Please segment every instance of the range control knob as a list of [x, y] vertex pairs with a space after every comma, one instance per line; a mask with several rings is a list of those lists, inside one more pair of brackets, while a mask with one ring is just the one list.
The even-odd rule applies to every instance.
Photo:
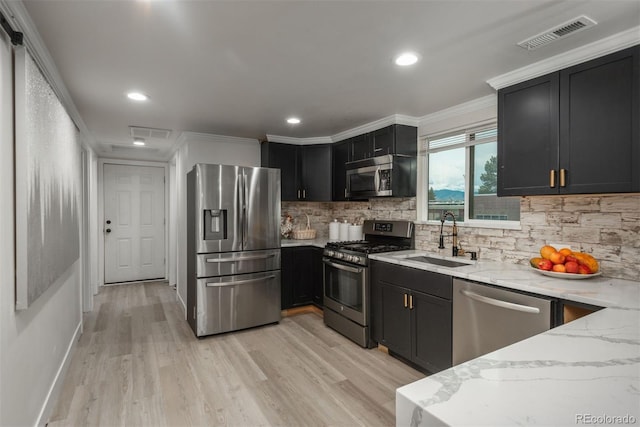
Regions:
[[335, 253], [333, 253], [335, 252], [331, 250], [327, 250], [326, 252], [325, 250], [325, 254], [330, 257], [333, 257]]
[[344, 258], [344, 254], [343, 254], [339, 252], [335, 254], [335, 257], [338, 259], [342, 259]]

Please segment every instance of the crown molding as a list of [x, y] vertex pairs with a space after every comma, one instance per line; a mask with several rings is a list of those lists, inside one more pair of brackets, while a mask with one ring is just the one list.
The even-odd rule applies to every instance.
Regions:
[[171, 148], [168, 153], [170, 158], [188, 142], [219, 143], [250, 144], [258, 144], [261, 142], [257, 139], [238, 137], [212, 134], [187, 131], [183, 131], [178, 137], [175, 144]]
[[415, 117], [396, 114], [368, 123], [331, 136], [332, 142], [337, 142], [369, 132], [377, 130], [390, 125], [397, 124], [413, 126], [417, 127], [419, 123], [419, 119]]
[[274, 135], [266, 135], [269, 142], [278, 142], [299, 145], [307, 145], [332, 143], [340, 141], [369, 132], [377, 130], [393, 124], [399, 124], [413, 126], [417, 127], [419, 123], [419, 119], [415, 117], [403, 115], [392, 115], [348, 130], [331, 136], [324, 137], [302, 138], [297, 138]]
[[16, 27], [15, 30], [23, 33], [24, 37], [23, 44], [40, 69], [41, 72], [52, 88], [72, 120], [78, 128], [82, 136], [80, 140], [96, 153], [101, 151], [95, 139], [86, 126], [73, 101], [62, 79], [54, 62], [27, 11], [22, 2], [16, 1], [0, 0], [0, 9], [9, 21]]
[[324, 144], [333, 142], [331, 137], [322, 137], [302, 138], [288, 137], [284, 136], [272, 135], [267, 134], [266, 137], [268, 142], [275, 142], [291, 144], [296, 145], [305, 145]]
[[423, 116], [419, 120], [419, 127], [422, 128], [427, 127], [432, 124], [445, 120], [461, 116], [462, 115], [489, 108], [493, 108], [497, 109], [497, 98], [496, 93], [470, 101]]
[[640, 43], [640, 25], [628, 30], [621, 32], [567, 52], [546, 59], [495, 77], [486, 81], [490, 86], [496, 90], [575, 65], [633, 46]]

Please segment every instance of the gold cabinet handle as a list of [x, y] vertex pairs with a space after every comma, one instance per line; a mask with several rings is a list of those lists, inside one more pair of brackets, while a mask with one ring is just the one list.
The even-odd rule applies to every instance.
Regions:
[[553, 168], [551, 171], [550, 169], [550, 186], [551, 188], [555, 188], [555, 183], [556, 179], [555, 174], [556, 176], [556, 172]]
[[566, 185], [566, 170], [564, 169], [560, 169], [559, 183], [560, 187], [565, 187]]
[[406, 294], [404, 294], [404, 308], [407, 308], [408, 304], [408, 295]]
[[410, 310], [414, 308], [413, 301], [413, 295], [410, 295], [409, 298], [409, 308]]

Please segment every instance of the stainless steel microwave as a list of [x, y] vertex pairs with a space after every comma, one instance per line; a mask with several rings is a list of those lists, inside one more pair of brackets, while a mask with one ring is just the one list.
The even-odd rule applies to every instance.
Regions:
[[416, 193], [416, 157], [395, 155], [386, 155], [377, 157], [350, 162], [346, 163], [346, 197], [354, 200], [375, 197], [413, 197]]

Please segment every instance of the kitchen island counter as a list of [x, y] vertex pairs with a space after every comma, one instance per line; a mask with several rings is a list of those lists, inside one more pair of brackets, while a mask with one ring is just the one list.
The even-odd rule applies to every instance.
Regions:
[[399, 388], [396, 393], [396, 422], [397, 426], [466, 425], [528, 425], [637, 424], [640, 420], [640, 282], [598, 276], [583, 280], [558, 279], [542, 275], [526, 266], [506, 263], [478, 261], [467, 266], [452, 268], [412, 261], [407, 258], [426, 254], [417, 250], [400, 253], [372, 255], [372, 259], [438, 272], [465, 279], [543, 295], [605, 307], [605, 309]]

